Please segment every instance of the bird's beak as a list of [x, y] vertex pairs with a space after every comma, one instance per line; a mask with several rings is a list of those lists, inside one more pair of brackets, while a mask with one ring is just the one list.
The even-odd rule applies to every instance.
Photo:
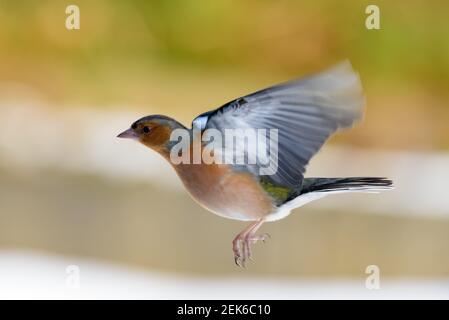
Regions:
[[119, 138], [126, 138], [136, 140], [138, 139], [138, 135], [130, 128], [126, 130], [118, 135], [116, 136]]

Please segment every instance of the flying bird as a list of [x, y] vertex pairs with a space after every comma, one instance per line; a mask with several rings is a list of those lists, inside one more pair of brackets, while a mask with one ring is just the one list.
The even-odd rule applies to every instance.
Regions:
[[[129, 129], [119, 134], [118, 137], [133, 139], [156, 151], [169, 161], [180, 178], [189, 194], [201, 205], [210, 211], [222, 217], [250, 222], [249, 226], [237, 235], [232, 242], [235, 263], [242, 267], [251, 257], [251, 247], [254, 243], [267, 240], [268, 234], [257, 235], [256, 232], [264, 222], [276, 221], [289, 215], [292, 210], [312, 201], [331, 194], [351, 192], [375, 192], [392, 188], [392, 181], [386, 178], [378, 177], [306, 178], [304, 174], [309, 162], [331, 135], [340, 129], [351, 127], [354, 123], [362, 118], [365, 101], [361, 84], [358, 76], [347, 61], [319, 74], [273, 86], [231, 101], [214, 110], [203, 113], [193, 120], [191, 128], [187, 128], [174, 119], [161, 115], [152, 115], [144, 117], [134, 122]], [[262, 163], [240, 164], [224, 162], [204, 163], [172, 163], [171, 153], [176, 143], [171, 138], [171, 134], [177, 129], [185, 130], [190, 137], [189, 144], [193, 145], [195, 132], [201, 134], [210, 129], [226, 134], [227, 129], [248, 129], [276, 129], [276, 151], [269, 164], [276, 168], [269, 174], [261, 174]]]

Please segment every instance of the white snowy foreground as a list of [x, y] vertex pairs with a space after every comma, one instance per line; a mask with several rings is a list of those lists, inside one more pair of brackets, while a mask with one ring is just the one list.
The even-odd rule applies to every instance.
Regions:
[[332, 280], [320, 279], [278, 279], [262, 277], [244, 278], [240, 277], [212, 278], [193, 276], [181, 276], [173, 274], [153, 272], [75, 257], [64, 257], [29, 251], [1, 251], [0, 256], [0, 299], [165, 299], [419, 299], [449, 299], [449, 279], [380, 279], [380, 290], [370, 290], [365, 287], [365, 279], [336, 279]]

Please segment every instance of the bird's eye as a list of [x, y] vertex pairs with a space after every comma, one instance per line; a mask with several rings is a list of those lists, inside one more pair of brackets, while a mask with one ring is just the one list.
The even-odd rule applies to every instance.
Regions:
[[146, 126], [144, 127], [143, 128], [143, 132], [145, 133], [149, 133], [150, 132], [150, 128]]

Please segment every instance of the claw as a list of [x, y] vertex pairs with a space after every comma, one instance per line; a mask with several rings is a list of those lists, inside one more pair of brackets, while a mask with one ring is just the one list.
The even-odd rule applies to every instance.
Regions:
[[259, 220], [251, 225], [246, 229], [236, 236], [232, 243], [233, 245], [234, 260], [236, 265], [245, 269], [247, 260], [253, 261], [252, 256], [251, 248], [251, 244], [261, 241], [265, 242], [267, 239], [272, 238], [267, 233], [262, 235], [256, 236], [255, 233], [260, 226], [265, 220]]
[[239, 237], [234, 240], [233, 243], [234, 260], [236, 265], [243, 268], [246, 268], [246, 263], [249, 259], [249, 261], [253, 261], [252, 255], [251, 244], [256, 243], [259, 241], [265, 242], [272, 237], [267, 233], [258, 236], [254, 235], [248, 234], [243, 237]]
[[263, 243], [266, 243], [267, 240], [271, 239], [271, 235], [268, 233], [266, 233], [262, 235], [263, 239], [262, 240]]
[[235, 255], [234, 259], [236, 266], [241, 267], [240, 262], [240, 257], [236, 256]]

